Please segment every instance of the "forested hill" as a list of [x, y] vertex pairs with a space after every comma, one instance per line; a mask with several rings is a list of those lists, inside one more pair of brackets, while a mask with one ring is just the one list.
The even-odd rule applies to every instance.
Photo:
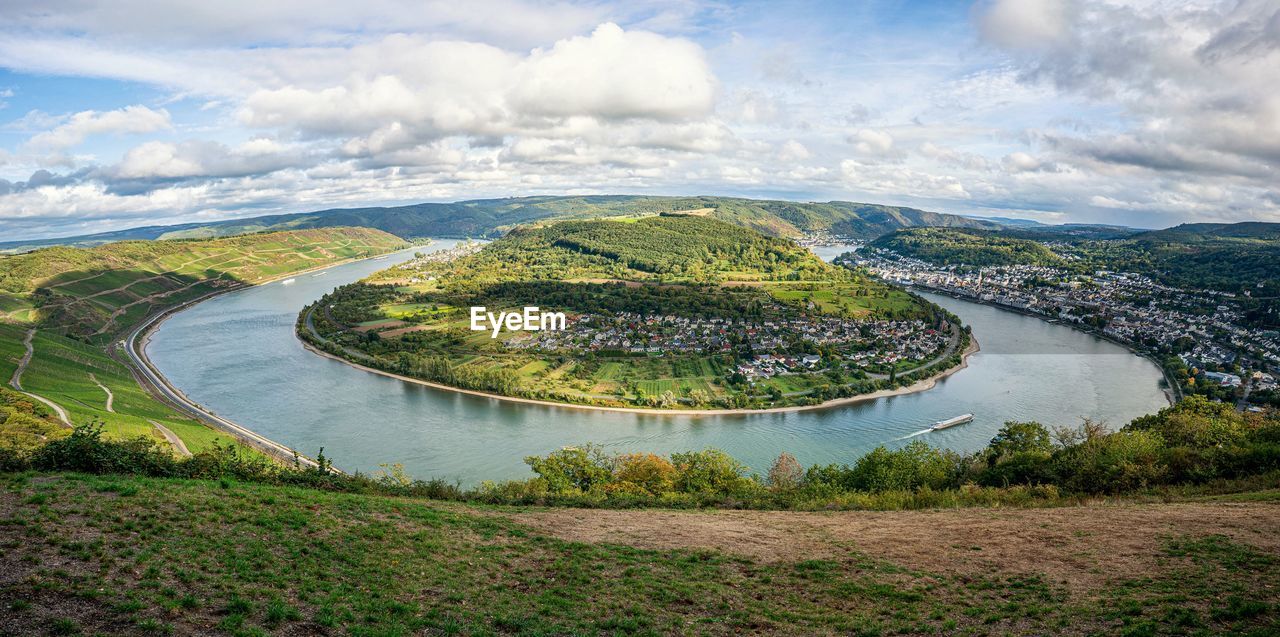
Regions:
[[1231, 292], [1251, 291], [1255, 297], [1274, 299], [1280, 294], [1280, 223], [1245, 222], [1233, 224], [1186, 224], [1167, 229], [1138, 234], [1128, 240], [1107, 242], [1088, 242], [1080, 245], [1084, 256], [1111, 269], [1146, 273], [1167, 284], [1190, 288], [1213, 289]]
[[1242, 222], [1238, 223], [1195, 223], [1183, 224], [1166, 229], [1149, 231], [1133, 236], [1133, 240], [1150, 243], [1162, 242], [1193, 243], [1235, 239], [1245, 240], [1276, 241], [1280, 240], [1280, 223], [1258, 222]]
[[[1110, 270], [1145, 274], [1164, 284], [1189, 289], [1209, 289], [1237, 293], [1248, 291], [1256, 298], [1268, 299], [1271, 304], [1280, 293], [1280, 224], [1249, 222], [1233, 224], [1186, 224], [1163, 230], [1142, 232], [1123, 238], [1103, 240], [1074, 239], [1067, 236], [1045, 236], [1042, 240], [1056, 241], [1072, 258], [1072, 267], [1081, 271]], [[996, 233], [969, 229], [915, 228], [894, 233], [873, 241], [870, 245], [941, 265], [960, 264], [986, 266], [1021, 264], [1044, 265], [1063, 265], [1062, 261], [1042, 243], [1010, 236], [1021, 231]]]
[[517, 228], [482, 251], [453, 263], [449, 280], [465, 286], [511, 280], [615, 279], [623, 280], [712, 281], [730, 278], [741, 280], [823, 279], [847, 277], [847, 271], [831, 266], [795, 243], [715, 219], [688, 215], [661, 215], [630, 221], [598, 220], [568, 221]]
[[376, 228], [404, 238], [428, 237], [490, 237], [500, 235], [517, 225], [540, 221], [616, 216], [634, 216], [670, 212], [692, 211], [776, 236], [793, 236], [819, 231], [870, 239], [903, 227], [934, 226], [998, 229], [994, 222], [909, 208], [847, 202], [810, 203], [719, 197], [603, 196], [546, 196], [476, 200], [447, 203], [427, 203], [396, 207], [379, 207], [331, 210], [168, 227], [152, 227], [62, 239], [0, 242], [0, 251], [51, 245], [91, 245], [126, 239], [205, 238], [265, 231], [344, 226]]
[[871, 247], [891, 250], [897, 253], [940, 265], [949, 264], [980, 266], [1022, 265], [1058, 265], [1062, 260], [1045, 246], [1034, 241], [1009, 237], [986, 231], [939, 228], [913, 228], [886, 235], [872, 242]]

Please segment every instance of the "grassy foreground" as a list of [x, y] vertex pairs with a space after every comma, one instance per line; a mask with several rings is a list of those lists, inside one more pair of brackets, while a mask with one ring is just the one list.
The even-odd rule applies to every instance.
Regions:
[[0, 634], [227, 634], [231, 635], [588, 634], [1273, 634], [1280, 629], [1275, 582], [1280, 570], [1276, 552], [1217, 534], [1172, 535], [1142, 550], [1155, 566], [1141, 572], [1109, 571], [1096, 587], [1075, 590], [1040, 574], [997, 570], [957, 571], [948, 562], [915, 569], [843, 546], [821, 559], [760, 560], [707, 550], [648, 550], [617, 544], [566, 541], [515, 521], [517, 510], [243, 483], [70, 474], [3, 474], [0, 483]]

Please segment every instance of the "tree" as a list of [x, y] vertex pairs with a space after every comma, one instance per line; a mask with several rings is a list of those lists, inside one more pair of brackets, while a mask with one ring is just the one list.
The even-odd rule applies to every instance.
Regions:
[[676, 474], [676, 468], [670, 461], [654, 454], [635, 453], [618, 456], [615, 460], [614, 485], [634, 485], [650, 495], [659, 496], [672, 490]]
[[768, 473], [767, 479], [770, 486], [779, 491], [788, 491], [797, 488], [800, 484], [804, 477], [804, 469], [792, 455], [786, 452], [782, 452], [775, 461]]
[[1028, 452], [1035, 452], [1048, 453], [1052, 451], [1052, 443], [1049, 431], [1041, 424], [1034, 422], [1025, 422], [1007, 421], [988, 445], [988, 456], [991, 461], [1017, 453]]
[[721, 450], [715, 449], [707, 449], [702, 451], [671, 454], [671, 459], [678, 472], [675, 482], [676, 489], [680, 492], [727, 495], [749, 490], [756, 484], [745, 476], [747, 467]]
[[545, 457], [531, 456], [525, 458], [525, 462], [547, 483], [548, 490], [553, 493], [589, 492], [594, 486], [607, 484], [612, 478], [609, 462], [598, 447], [591, 445], [580, 447], [566, 447], [552, 453]]

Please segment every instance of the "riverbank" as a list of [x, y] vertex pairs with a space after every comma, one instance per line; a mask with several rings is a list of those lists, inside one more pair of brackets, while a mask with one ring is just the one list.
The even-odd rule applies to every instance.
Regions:
[[890, 397], [917, 393], [931, 389], [940, 381], [966, 368], [969, 356], [981, 350], [977, 338], [970, 334], [968, 347], [961, 353], [961, 359], [958, 364], [939, 373], [904, 387], [826, 401], [817, 404], [759, 409], [662, 409], [598, 406], [518, 397], [461, 388], [394, 373], [360, 364], [317, 348], [302, 338], [298, 339], [308, 351], [364, 371], [422, 386], [461, 394], [513, 403], [617, 413], [668, 416], [732, 416], [787, 413], [830, 409]]
[[1117, 345], [1135, 355], [1150, 361], [1160, 370], [1166, 386], [1162, 391], [1170, 406], [1178, 403], [1182, 398], [1181, 392], [1162, 363], [1149, 353], [1135, 348], [1132, 344], [1112, 337], [1098, 330], [1087, 329], [1076, 323], [1070, 323], [1063, 321], [1056, 321], [1047, 315], [1012, 306], [989, 302], [980, 298], [959, 295], [943, 289], [919, 285], [910, 285], [913, 287], [952, 298], [1019, 314], [1066, 327]]
[[260, 281], [226, 287], [162, 310], [145, 318], [120, 341], [112, 343], [107, 349], [109, 354], [115, 355], [119, 345], [123, 346], [126, 359], [121, 361], [132, 369], [139, 384], [158, 400], [220, 432], [225, 434], [279, 461], [290, 464], [296, 461], [306, 466], [318, 466], [314, 460], [292, 448], [277, 442], [239, 424], [217, 415], [189, 398], [166, 378], [146, 355], [146, 348], [152, 334], [170, 317], [199, 303], [227, 293], [270, 284], [360, 261], [383, 259], [390, 255], [421, 247], [416, 244], [403, 249], [368, 257], [350, 259], [278, 275]]

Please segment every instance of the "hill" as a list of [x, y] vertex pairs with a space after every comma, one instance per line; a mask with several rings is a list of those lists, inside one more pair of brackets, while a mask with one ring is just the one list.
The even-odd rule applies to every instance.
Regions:
[[[406, 246], [405, 241], [381, 231], [363, 228], [335, 228], [260, 234], [208, 240], [118, 242], [92, 248], [53, 247], [15, 256], [0, 257], [0, 375], [15, 391], [11, 397], [45, 412], [44, 421], [55, 415], [60, 426], [54, 435], [66, 435], [66, 425], [102, 422], [109, 436], [120, 438], [143, 436], [163, 442], [181, 453], [199, 452], [216, 444], [233, 444], [231, 436], [211, 429], [140, 386], [136, 371], [117, 343], [146, 318], [208, 294], [354, 258], [372, 256]], [[11, 422], [29, 428], [34, 422], [25, 416]], [[26, 437], [51, 434], [40, 430]]]
[[1045, 246], [1034, 241], [1009, 237], [992, 232], [935, 228], [915, 228], [900, 231], [881, 237], [870, 243], [870, 247], [884, 249], [936, 264], [951, 264], [977, 266], [1024, 265], [1058, 265], [1062, 260]]
[[1111, 241], [1081, 242], [1077, 247], [1080, 256], [1100, 269], [1145, 273], [1164, 284], [1185, 288], [1217, 290], [1236, 293], [1251, 292], [1253, 296], [1274, 299], [1280, 295], [1280, 224], [1255, 222], [1231, 224], [1186, 224], [1167, 229], [1141, 233], [1123, 240]]
[[[304, 310], [299, 333], [324, 351], [380, 370], [459, 388], [507, 396], [610, 407], [725, 409], [809, 405], [895, 387], [956, 365], [968, 339], [955, 320], [936, 305], [847, 269], [832, 266], [793, 242], [707, 216], [666, 214], [639, 218], [558, 222], [518, 228], [479, 250], [449, 261], [428, 255], [335, 291]], [[564, 324], [554, 330], [476, 329], [471, 307], [497, 315], [530, 307], [564, 314]]]
[[833, 513], [545, 510], [468, 505], [247, 483], [54, 473], [31, 475], [0, 474], [0, 572], [5, 634], [227, 635], [596, 634], [818, 635], [841, 634], [1275, 634], [1278, 619], [1274, 580], [1280, 576], [1280, 551], [1273, 532], [1280, 519], [1274, 496], [1150, 504], [1112, 502], [1089, 507]]
[[669, 212], [692, 211], [778, 236], [795, 236], [820, 230], [867, 240], [901, 227], [940, 226], [995, 229], [999, 225], [981, 220], [908, 208], [844, 202], [810, 203], [718, 197], [600, 196], [545, 196], [461, 201], [453, 203], [424, 203], [405, 206], [337, 209], [168, 227], [152, 227], [62, 239], [0, 242], [0, 251], [51, 245], [91, 245], [118, 239], [208, 238], [266, 231], [347, 226], [376, 228], [407, 239], [425, 237], [495, 237], [517, 225], [540, 221], [617, 216], [639, 216]]
[[8, 320], [35, 323], [45, 329], [102, 342], [159, 307], [174, 305], [229, 286], [249, 284], [286, 273], [348, 259], [374, 255], [405, 245], [401, 239], [380, 231], [364, 228], [346, 228], [256, 234], [202, 241], [121, 241], [91, 248], [53, 247], [0, 258], [0, 308]]
[[1247, 239], [1271, 241], [1280, 240], [1280, 223], [1256, 222], [1241, 222], [1237, 223], [1199, 223], [1183, 224], [1170, 228], [1145, 232], [1132, 237], [1137, 241], [1150, 242], [1169, 242], [1190, 243], [1228, 239]]

